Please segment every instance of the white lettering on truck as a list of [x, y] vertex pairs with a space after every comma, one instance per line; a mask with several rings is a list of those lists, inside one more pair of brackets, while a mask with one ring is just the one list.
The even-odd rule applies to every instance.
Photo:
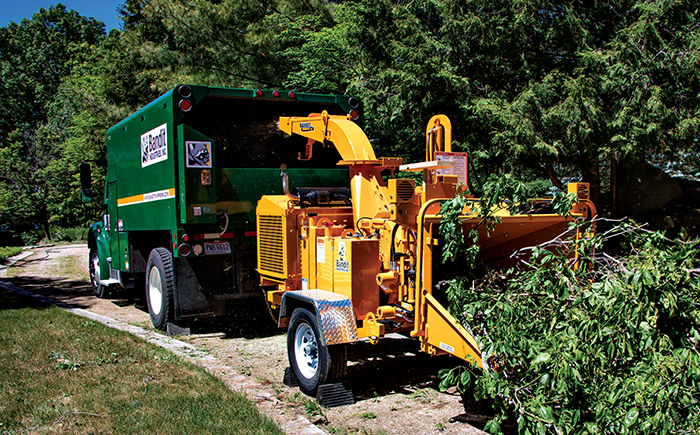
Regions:
[[162, 124], [162, 125], [151, 130], [141, 135], [142, 161], [142, 168], [168, 159], [167, 148], [167, 124]]

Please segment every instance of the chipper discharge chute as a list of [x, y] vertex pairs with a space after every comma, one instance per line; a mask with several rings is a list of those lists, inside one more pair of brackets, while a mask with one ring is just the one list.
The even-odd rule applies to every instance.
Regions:
[[[388, 332], [404, 334], [419, 339], [422, 350], [432, 355], [450, 354], [483, 367], [487, 364], [477, 341], [437, 300], [433, 286], [441, 277], [434, 275], [433, 267], [439, 256], [440, 204], [453, 197], [460, 183], [467, 184], [467, 155], [451, 151], [451, 124], [443, 114], [432, 118], [427, 129], [426, 161], [407, 165], [397, 158], [378, 158], [364, 132], [346, 116], [333, 116], [324, 112], [301, 118], [281, 117], [279, 126], [284, 132], [309, 138], [309, 150], [314, 142], [337, 148], [342, 160], [337, 164], [349, 168], [350, 188], [304, 188], [291, 193], [287, 188], [287, 175], [281, 170], [286, 194], [263, 196], [257, 205], [258, 269], [270, 306], [279, 309], [279, 326], [288, 326], [288, 350], [290, 365], [285, 376], [286, 382], [317, 398], [323, 406], [334, 406], [352, 402], [352, 394], [342, 382], [346, 372], [348, 344], [365, 337], [374, 343]], [[578, 184], [569, 187], [579, 194], [579, 200], [570, 216], [565, 217], [552, 213], [514, 215], [500, 212], [502, 220], [489, 237], [480, 237], [481, 254], [487, 262], [506, 264], [510, 253], [519, 248], [545, 242], [564, 232], [570, 220], [591, 217], [596, 211], [585, 195], [586, 185]], [[417, 186], [414, 180], [393, 178], [395, 171], [422, 171], [424, 183]], [[473, 209], [465, 208], [461, 220], [467, 230], [480, 222]], [[386, 184], [381, 175], [387, 169], [392, 176]]]

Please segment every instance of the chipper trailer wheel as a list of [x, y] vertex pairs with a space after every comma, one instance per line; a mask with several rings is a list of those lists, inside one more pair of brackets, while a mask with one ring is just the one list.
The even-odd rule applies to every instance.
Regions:
[[93, 292], [99, 298], [104, 298], [108, 297], [112, 286], [105, 285], [100, 283], [101, 279], [100, 270], [100, 264], [99, 255], [96, 248], [93, 246], [90, 250], [90, 255], [89, 270]]
[[310, 396], [315, 396], [320, 385], [340, 381], [345, 377], [347, 365], [347, 344], [342, 344], [327, 346], [321, 342], [316, 316], [304, 308], [296, 308], [291, 317], [287, 337], [289, 361], [301, 391]]
[[174, 285], [174, 276], [172, 256], [168, 250], [164, 248], [156, 248], [151, 251], [147, 265], [146, 282], [146, 292], [148, 309], [152, 323], [154, 327], [161, 330], [165, 328], [168, 321], [172, 321]]

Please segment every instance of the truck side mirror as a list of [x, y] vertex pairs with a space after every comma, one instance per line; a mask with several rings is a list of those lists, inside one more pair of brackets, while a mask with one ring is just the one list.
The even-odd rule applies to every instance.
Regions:
[[84, 162], [80, 164], [80, 179], [83, 201], [87, 203], [91, 201], [93, 197], [91, 190], [92, 185], [91, 172], [91, 167], [89, 163]]

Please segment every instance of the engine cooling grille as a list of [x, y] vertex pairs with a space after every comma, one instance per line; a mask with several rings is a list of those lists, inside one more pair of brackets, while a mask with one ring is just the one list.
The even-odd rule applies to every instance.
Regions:
[[259, 272], [262, 274], [270, 273], [268, 274], [285, 275], [284, 252], [284, 224], [282, 216], [258, 216], [258, 250]]
[[398, 180], [396, 187], [396, 191], [398, 199], [403, 202], [411, 202], [414, 197], [414, 184], [412, 180]]

